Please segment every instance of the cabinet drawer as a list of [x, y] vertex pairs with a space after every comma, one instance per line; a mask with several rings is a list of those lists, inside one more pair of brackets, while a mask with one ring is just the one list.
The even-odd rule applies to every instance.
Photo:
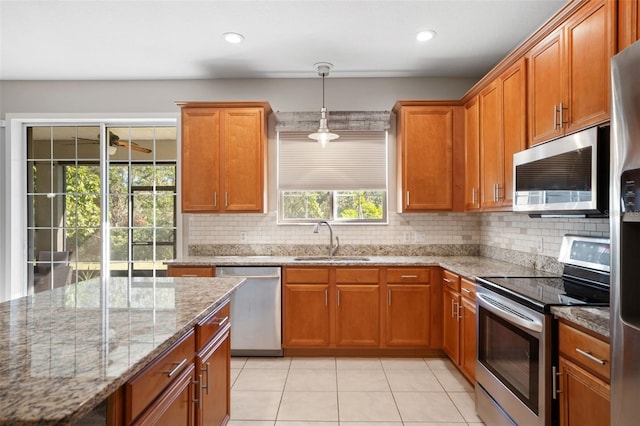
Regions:
[[125, 402], [126, 423], [130, 422], [140, 415], [143, 410], [152, 403], [155, 398], [176, 378], [177, 378], [184, 369], [193, 363], [195, 346], [195, 332], [191, 330], [170, 348], [157, 358], [155, 362], [141, 371], [125, 384], [125, 393], [126, 397]]
[[430, 276], [431, 268], [388, 268], [386, 274], [388, 283], [430, 283]]
[[460, 277], [457, 275], [449, 271], [445, 270], [443, 270], [443, 284], [448, 288], [453, 291], [458, 292], [460, 291]]
[[215, 266], [168, 266], [168, 276], [173, 277], [215, 277]]
[[227, 326], [230, 320], [230, 303], [228, 298], [224, 303], [195, 326], [196, 340], [196, 352], [201, 350], [216, 334], [221, 329]]
[[573, 327], [561, 321], [559, 324], [559, 350], [561, 354], [577, 363], [593, 373], [609, 381], [610, 379], [610, 347], [608, 343]]
[[358, 283], [369, 283], [378, 284], [379, 280], [380, 270], [377, 268], [338, 268], [336, 271], [336, 283], [347, 283], [351, 284]]
[[285, 268], [285, 283], [329, 283], [329, 272], [328, 268]]
[[472, 301], [476, 301], [476, 284], [472, 281], [462, 277], [460, 287], [461, 285], [461, 293], [462, 297]]

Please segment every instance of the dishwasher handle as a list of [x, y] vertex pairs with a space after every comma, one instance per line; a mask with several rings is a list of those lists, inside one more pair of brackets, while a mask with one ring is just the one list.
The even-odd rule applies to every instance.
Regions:
[[281, 279], [280, 275], [257, 275], [231, 274], [220, 273], [216, 276], [221, 277], [237, 277], [251, 279]]

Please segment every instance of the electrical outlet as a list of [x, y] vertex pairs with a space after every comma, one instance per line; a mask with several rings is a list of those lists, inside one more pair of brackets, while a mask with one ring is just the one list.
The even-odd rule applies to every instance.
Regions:
[[240, 234], [240, 241], [242, 242], [246, 242], [248, 239], [248, 232], [246, 231], [241, 231]]

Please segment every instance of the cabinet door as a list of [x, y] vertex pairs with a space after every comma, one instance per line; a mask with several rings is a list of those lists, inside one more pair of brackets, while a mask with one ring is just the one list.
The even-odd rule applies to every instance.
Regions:
[[201, 401], [198, 412], [198, 425], [209, 426], [225, 424], [229, 420], [230, 414], [230, 337], [229, 326], [224, 331], [220, 332], [204, 350], [198, 355], [197, 360], [198, 369], [197, 373], [200, 389], [197, 398]]
[[475, 97], [465, 105], [465, 210], [473, 210], [480, 208], [480, 163], [479, 118], [479, 108], [478, 97]]
[[632, 44], [640, 38], [640, 5], [638, 0], [618, 0], [618, 16], [617, 20], [618, 24], [618, 38], [617, 49], [620, 51]]
[[610, 385], [568, 360], [561, 356], [559, 360], [560, 386], [560, 425], [565, 426], [605, 426], [610, 424]]
[[284, 284], [284, 308], [283, 313], [284, 341], [283, 346], [290, 347], [328, 346], [330, 341], [329, 309], [328, 302], [329, 284]]
[[460, 297], [459, 293], [454, 292], [445, 287], [443, 290], [443, 332], [444, 336], [443, 341], [443, 350], [455, 364], [460, 364], [459, 353], [460, 355], [460, 330], [459, 315]]
[[215, 266], [176, 266], [168, 265], [167, 275], [170, 277], [215, 277]]
[[502, 128], [501, 111], [501, 103], [500, 88], [497, 81], [494, 81], [480, 93], [479, 97], [480, 109], [480, 138], [481, 186], [481, 204], [482, 208], [493, 208], [499, 206], [499, 193], [502, 180], [503, 164], [502, 139], [501, 132]]
[[461, 338], [460, 359], [460, 365], [462, 369], [471, 380], [475, 380], [476, 346], [476, 310], [474, 302], [462, 296], [461, 303], [460, 337]]
[[526, 74], [525, 59], [523, 58], [504, 73], [500, 77], [502, 103], [501, 107], [502, 123], [503, 162], [502, 167], [502, 187], [499, 194], [501, 206], [511, 206], [513, 202], [513, 154], [526, 149]]
[[386, 345], [398, 347], [431, 347], [431, 304], [432, 300], [431, 285], [427, 284], [387, 284], [386, 332]]
[[182, 129], [182, 211], [187, 213], [192, 212], [218, 212], [221, 204], [220, 193], [219, 171], [220, 155], [220, 110], [213, 108], [183, 108], [181, 125]]
[[247, 109], [238, 108], [225, 110], [223, 118], [224, 136], [223, 156], [224, 160], [224, 174], [223, 178], [224, 192], [224, 207], [226, 211], [251, 212], [263, 212], [264, 190], [264, 176], [266, 153], [266, 141], [264, 135], [264, 114], [262, 109], [247, 108]]
[[192, 362], [149, 407], [133, 424], [138, 425], [194, 425], [194, 385], [193, 381], [194, 369], [194, 365]]
[[401, 165], [402, 177], [402, 186], [401, 197], [403, 201], [402, 210], [407, 211], [447, 210], [453, 209], [453, 107], [404, 107], [401, 112], [401, 144], [399, 160]]
[[568, 74], [568, 93], [565, 99], [568, 103], [566, 132], [572, 132], [609, 119], [610, 115], [610, 59], [615, 53], [615, 37], [614, 32], [615, 2], [602, 0], [592, 0], [575, 14], [567, 23], [565, 27]]
[[349, 285], [341, 284], [336, 286], [336, 345], [354, 347], [378, 347], [380, 343], [380, 285]]
[[[562, 27], [551, 34], [532, 49], [528, 55], [529, 103], [529, 144], [531, 145], [547, 141], [561, 135], [563, 128], [559, 125], [560, 117], [558, 109], [563, 100], [563, 94], [566, 87], [563, 63], [562, 34]], [[567, 121], [566, 114], [563, 114], [563, 121]]]

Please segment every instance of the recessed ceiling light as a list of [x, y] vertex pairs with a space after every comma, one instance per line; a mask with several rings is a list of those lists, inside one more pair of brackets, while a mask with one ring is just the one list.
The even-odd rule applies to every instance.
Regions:
[[428, 41], [432, 39], [436, 36], [436, 32], [432, 30], [425, 30], [427, 31], [422, 31], [416, 34], [416, 40], [422, 42]]
[[238, 33], [230, 32], [228, 32], [223, 34], [225, 40], [229, 43], [234, 44], [238, 44], [243, 42], [244, 41], [244, 37], [242, 34]]

